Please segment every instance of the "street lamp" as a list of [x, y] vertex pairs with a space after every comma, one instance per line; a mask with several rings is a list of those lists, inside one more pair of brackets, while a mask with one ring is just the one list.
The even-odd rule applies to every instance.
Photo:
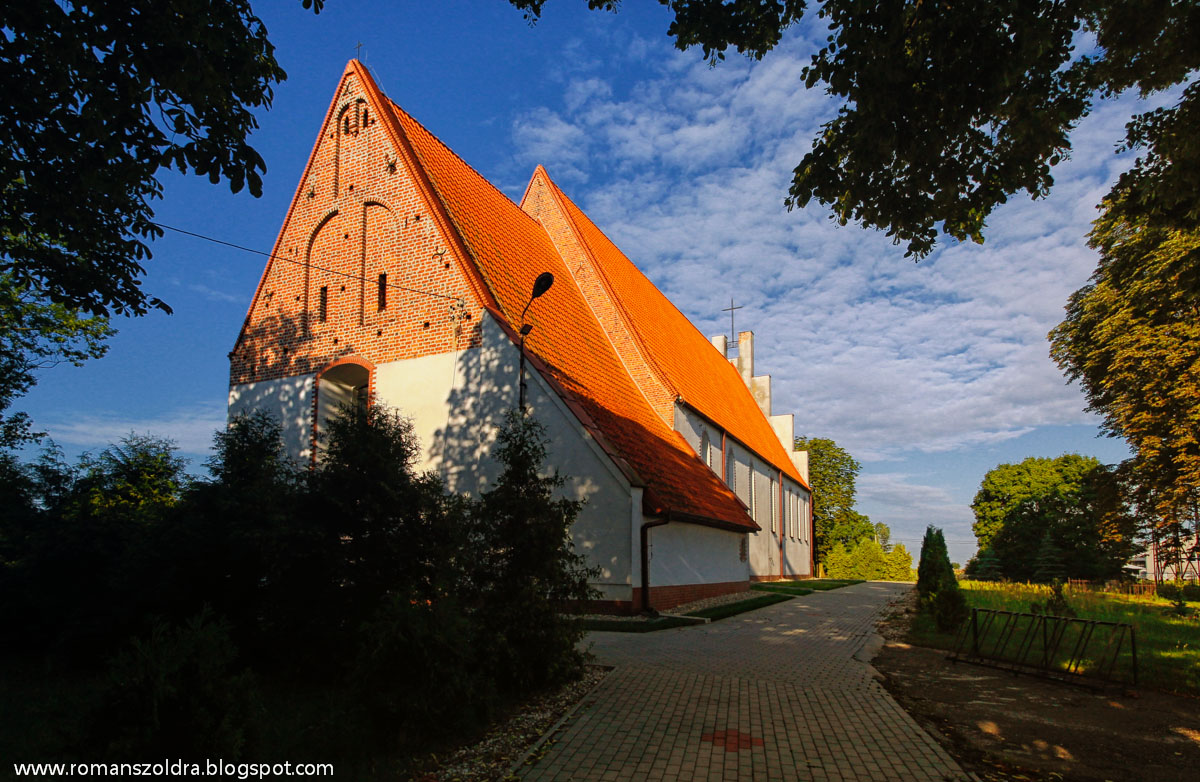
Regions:
[[524, 340], [533, 329], [533, 324], [524, 322], [524, 316], [529, 310], [529, 305], [532, 305], [534, 299], [549, 290], [554, 283], [554, 274], [544, 270], [533, 282], [533, 293], [529, 295], [529, 302], [521, 312], [521, 374], [520, 393], [518, 393], [518, 405], [521, 409], [521, 415], [527, 414], [524, 408], [524, 395], [526, 395], [526, 384], [524, 384]]
[[541, 296], [549, 290], [554, 282], [554, 275], [549, 272], [543, 272], [536, 278], [530, 298], [522, 312], [520, 332], [521, 337], [520, 344], [519, 397], [519, 409], [523, 417], [526, 412], [526, 391], [525, 368], [526, 359], [524, 349], [525, 338], [532, 331], [533, 325], [525, 323], [525, 316], [533, 300]]

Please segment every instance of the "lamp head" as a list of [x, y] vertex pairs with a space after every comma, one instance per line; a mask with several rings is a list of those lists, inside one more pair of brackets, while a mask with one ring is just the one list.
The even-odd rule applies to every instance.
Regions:
[[531, 296], [531, 300], [539, 297], [549, 290], [552, 286], [554, 282], [554, 277], [552, 273], [548, 272], [542, 272], [535, 280]]

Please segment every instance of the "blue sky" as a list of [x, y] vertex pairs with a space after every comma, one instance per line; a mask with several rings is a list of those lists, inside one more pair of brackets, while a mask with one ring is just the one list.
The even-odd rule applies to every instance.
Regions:
[[[757, 63], [736, 56], [711, 69], [697, 52], [679, 53], [664, 34], [670, 19], [656, 3], [625, 3], [619, 15], [587, 11], [582, 0], [548, 2], [541, 22], [531, 27], [503, 0], [447, 0], [438, 3], [331, 0], [320, 17], [304, 11], [297, 0], [255, 2], [289, 78], [277, 91], [273, 110], [262, 113], [254, 144], [268, 163], [263, 196], [259, 200], [191, 176], [167, 175], [157, 220], [264, 251], [273, 244], [338, 79], [356, 44], [384, 91], [501, 189], [517, 199], [538, 162], [705, 334], [727, 333], [729, 297], [739, 303], [738, 328], [756, 332], [756, 370], [772, 374], [775, 412], [795, 412], [798, 434], [833, 438], [864, 463], [859, 482], [860, 508], [915, 551], [927, 522], [943, 526], [953, 558], [963, 563], [974, 550], [969, 504], [985, 471], [1003, 462], [1079, 451], [1112, 464], [1128, 455], [1122, 442], [1098, 437], [1097, 421], [1048, 357], [1047, 331], [1060, 321], [1068, 294], [1086, 282], [1097, 261], [1084, 239], [1099, 200], [1129, 160], [1113, 154], [1135, 100], [1128, 96], [1102, 106], [1073, 133], [1074, 155], [1055, 171], [1055, 192], [1041, 202], [1018, 196], [992, 215], [984, 246], [943, 241], [933, 256], [916, 265], [879, 232], [834, 225], [820, 206], [789, 213], [782, 207], [792, 169], [837, 106], [819, 91], [805, 91], [798, 77], [819, 34], [807, 24], [790, 30], [780, 47]], [[70, 454], [104, 445], [133, 430], [173, 437], [198, 469], [223, 418], [231, 350], [265, 259], [170, 233], [155, 244], [144, 287], [173, 306], [175, 314], [118, 320], [109, 355], [82, 368], [58, 367], [41, 374], [39, 386], [18, 404]]]

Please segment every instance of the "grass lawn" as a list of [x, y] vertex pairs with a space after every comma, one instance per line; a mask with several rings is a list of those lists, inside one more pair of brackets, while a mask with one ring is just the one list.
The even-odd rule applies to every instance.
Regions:
[[611, 618], [589, 618], [582, 621], [584, 629], [591, 631], [601, 631], [638, 633], [651, 632], [676, 627], [692, 625], [698, 623], [682, 617], [672, 616], [664, 616], [650, 620], [640, 620], [628, 619], [615, 616]]
[[781, 582], [777, 583], [760, 583], [752, 585], [751, 589], [757, 591], [799, 596], [811, 594], [814, 590], [810, 588], [791, 583]]
[[782, 594], [767, 594], [750, 598], [746, 600], [715, 606], [686, 614], [686, 616], [707, 618], [714, 621], [745, 612], [753, 610], [777, 603], [792, 599], [792, 595]]
[[[1079, 618], [1128, 623], [1134, 627], [1137, 644], [1139, 683], [1157, 689], [1200, 695], [1200, 616], [1179, 617], [1169, 613], [1170, 602], [1154, 596], [1136, 596], [1094, 592], [1067, 592], [1067, 599]], [[960, 583], [970, 607], [1027, 612], [1033, 603], [1045, 601], [1051, 592], [1047, 586], [964, 581]], [[948, 649], [953, 646], [954, 633], [938, 633], [928, 615], [920, 613], [914, 619], [908, 640], [917, 645]], [[1128, 643], [1122, 655], [1128, 656]]]
[[822, 591], [826, 591], [857, 584], [865, 582], [861, 579], [835, 579], [825, 578], [821, 579], [806, 580], [802, 582], [804, 587], [813, 590]]

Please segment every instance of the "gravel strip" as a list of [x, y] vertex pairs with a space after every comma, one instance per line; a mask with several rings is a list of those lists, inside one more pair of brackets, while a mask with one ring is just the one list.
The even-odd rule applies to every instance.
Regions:
[[555, 691], [532, 699], [502, 722], [492, 727], [478, 743], [462, 748], [442, 761], [438, 766], [413, 777], [420, 782], [494, 782], [500, 780], [510, 766], [527, 752], [529, 748], [567, 712], [602, 680], [610, 669], [600, 666], [588, 666], [582, 678]]
[[677, 606], [664, 612], [674, 615], [681, 615], [717, 606], [744, 601], [761, 596], [768, 593], [750, 591], [743, 591], [699, 600]]
[[[765, 593], [747, 590], [699, 600], [679, 605], [661, 612], [662, 615], [682, 615], [692, 612], [716, 606], [739, 602], [757, 597]], [[644, 622], [653, 620], [658, 617], [645, 614], [625, 615], [603, 614], [580, 614], [579, 617], [586, 620], [619, 620], [623, 622]]]

